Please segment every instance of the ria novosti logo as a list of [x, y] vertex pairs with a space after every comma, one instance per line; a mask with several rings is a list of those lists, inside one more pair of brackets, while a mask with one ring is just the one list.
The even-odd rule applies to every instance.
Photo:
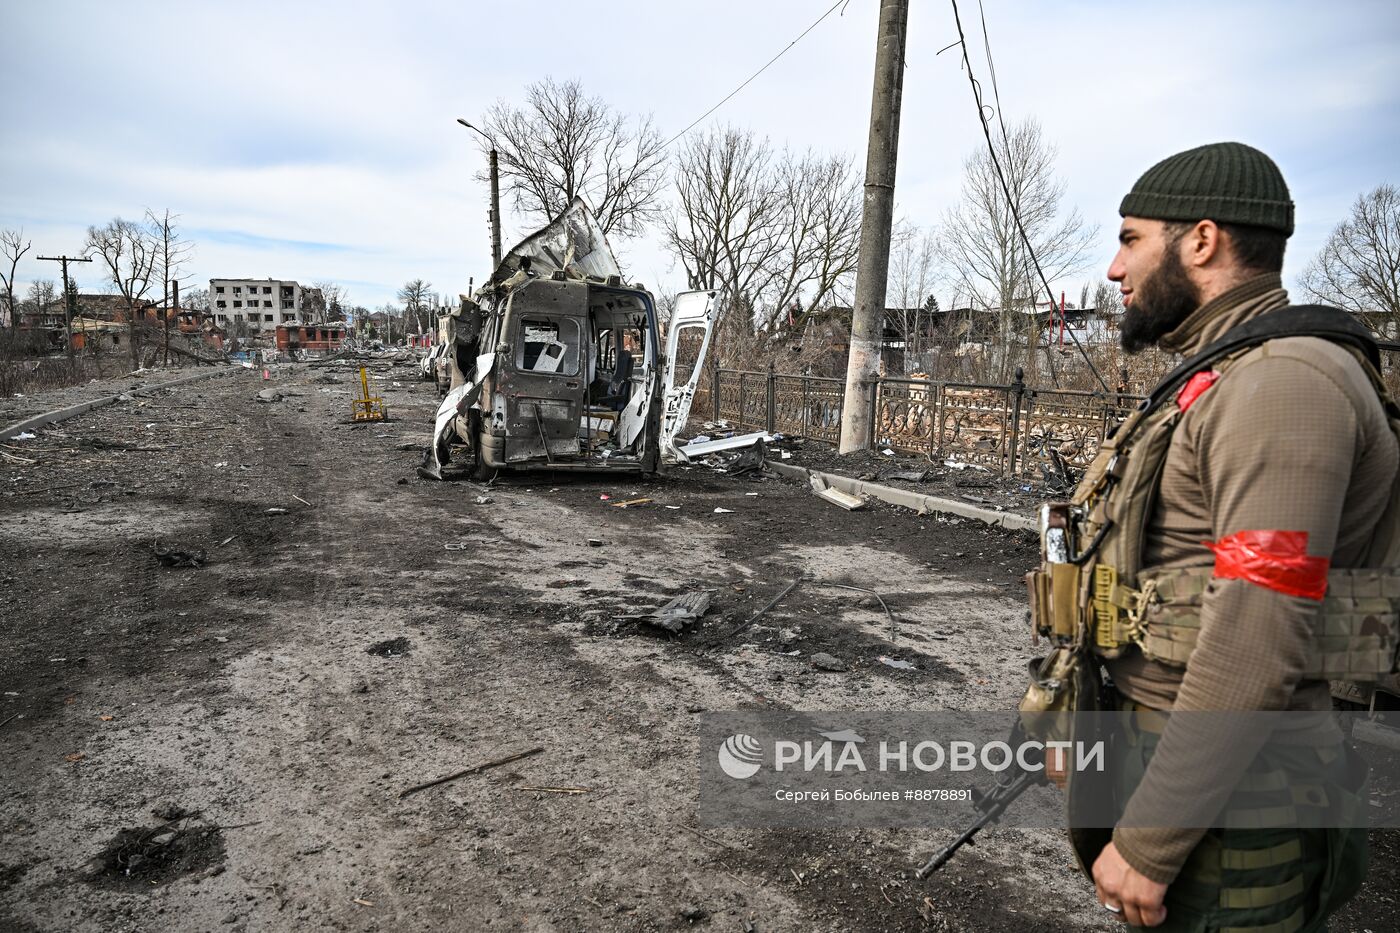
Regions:
[[730, 736], [722, 743], [718, 752], [718, 760], [722, 771], [728, 776], [735, 779], [747, 779], [753, 777], [760, 770], [762, 762], [762, 745], [758, 740], [748, 734], [739, 733]]

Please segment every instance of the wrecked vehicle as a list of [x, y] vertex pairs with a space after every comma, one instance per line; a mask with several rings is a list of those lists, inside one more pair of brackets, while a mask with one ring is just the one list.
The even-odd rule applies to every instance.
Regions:
[[420, 473], [441, 480], [445, 464], [455, 460], [476, 479], [489, 478], [502, 469], [569, 469], [656, 472], [663, 458], [674, 456], [674, 437], [684, 426], [701, 372], [717, 310], [714, 291], [685, 292], [675, 299], [663, 351], [659, 316], [652, 294], [639, 284], [625, 284], [615, 257], [594, 217], [581, 199], [576, 199], [562, 214], [510, 250], [487, 284], [440, 323], [444, 367], [450, 373], [450, 388], [437, 414], [432, 443]]

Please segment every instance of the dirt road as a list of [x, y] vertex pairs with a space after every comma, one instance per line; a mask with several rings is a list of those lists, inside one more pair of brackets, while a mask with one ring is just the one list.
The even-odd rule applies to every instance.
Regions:
[[[237, 373], [89, 414], [6, 449], [0, 482], [0, 929], [31, 930], [871, 930], [1112, 930], [1057, 832], [995, 830], [930, 883], [915, 882], [909, 869], [953, 832], [696, 830], [695, 714], [723, 709], [1006, 709], [1019, 693], [1026, 653], [1020, 578], [1034, 551], [1023, 536], [878, 507], [847, 514], [782, 481], [680, 469], [657, 481], [532, 476], [480, 487], [424, 482], [413, 475], [435, 398], [406, 365], [381, 373], [392, 423], [349, 425], [350, 372], [301, 366], [274, 373], [282, 400], [261, 404], [256, 374]], [[1395, 857], [1385, 838], [1370, 882], [1339, 928], [1395, 929]], [[681, 638], [664, 639], [625, 618], [699, 587], [716, 592], [711, 614]], [[799, 575], [878, 588], [900, 620], [893, 644], [880, 605], [847, 591], [802, 586], [740, 637], [707, 648]], [[401, 799], [398, 792], [416, 783], [539, 746], [543, 752]], [[817, 672], [807, 660], [818, 651], [837, 656], [850, 670]], [[157, 541], [171, 563], [202, 549], [201, 566], [163, 566], [152, 550]], [[910, 660], [917, 670], [892, 670], [878, 655]]]

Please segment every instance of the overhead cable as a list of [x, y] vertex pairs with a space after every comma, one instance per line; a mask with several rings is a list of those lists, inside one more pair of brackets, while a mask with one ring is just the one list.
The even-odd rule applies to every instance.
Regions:
[[[1012, 194], [1001, 165], [991, 133], [979, 82], [974, 77], [956, 0], [950, 0], [954, 14], [964, 63], [972, 90], [980, 124], [984, 134], [993, 166], [1020, 234], [1041, 284], [1044, 288], [1053, 311], [1055, 300], [1053, 291], [1049, 285], [1021, 218], [1018, 201]], [[1106, 393], [1111, 391], [1107, 384], [1072, 328], [1067, 328], [1068, 333], [1088, 365], [1097, 382]]]
[[685, 128], [663, 144], [661, 148], [665, 149], [682, 137], [737, 94], [783, 56], [818, 25], [840, 6], [850, 2], [850, 0], [838, 0], [830, 8], [778, 53], [736, 88]]

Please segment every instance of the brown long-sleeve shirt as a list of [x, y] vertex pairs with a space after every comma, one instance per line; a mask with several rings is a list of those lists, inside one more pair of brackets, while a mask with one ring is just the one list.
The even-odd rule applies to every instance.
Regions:
[[[1359, 361], [1346, 349], [1320, 338], [1291, 337], [1272, 340], [1243, 356], [1183, 414], [1166, 457], [1158, 501], [1148, 527], [1144, 559], [1146, 569], [1213, 566], [1215, 556], [1202, 544], [1248, 530], [1304, 531], [1308, 534], [1307, 554], [1330, 558], [1333, 568], [1360, 567], [1376, 524], [1393, 490], [1400, 454], [1381, 405]], [[1179, 710], [1260, 710], [1327, 709], [1330, 701], [1327, 682], [1301, 680], [1318, 602], [1241, 580], [1215, 578], [1204, 595], [1197, 646], [1185, 671], [1147, 659], [1136, 649], [1107, 666], [1122, 693], [1151, 708]], [[1132, 827], [1135, 812], [1200, 812], [1202, 801], [1222, 805], [1267, 736], [1211, 732], [1179, 717], [1173, 717], [1113, 839], [1120, 853], [1138, 871], [1158, 882], [1171, 882], [1205, 830]], [[1162, 341], [1164, 347], [1189, 356], [1249, 319], [1288, 303], [1278, 275], [1250, 279], [1198, 309]]]

